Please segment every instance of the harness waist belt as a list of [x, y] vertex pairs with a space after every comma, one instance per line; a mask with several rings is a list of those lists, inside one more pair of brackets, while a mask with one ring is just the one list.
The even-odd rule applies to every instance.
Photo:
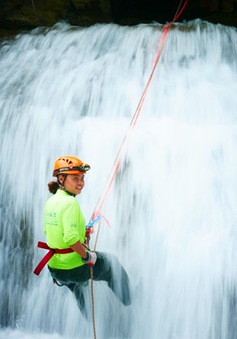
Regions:
[[34, 274], [39, 275], [42, 270], [44, 267], [53, 256], [55, 253], [60, 254], [65, 254], [73, 252], [74, 251], [70, 248], [62, 249], [53, 249], [49, 247], [46, 243], [39, 241], [37, 247], [48, 250], [48, 252], [42, 259], [37, 266], [34, 271]]

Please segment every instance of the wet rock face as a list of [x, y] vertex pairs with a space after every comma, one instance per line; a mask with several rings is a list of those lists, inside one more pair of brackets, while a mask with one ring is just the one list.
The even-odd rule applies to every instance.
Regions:
[[[107, 23], [112, 22], [124, 25], [132, 25], [142, 23], [148, 23], [154, 21], [161, 23], [172, 21], [174, 15], [180, 3], [180, 0], [115, 0], [17, 0], [0, 0], [0, 24], [1, 36], [12, 34], [19, 31], [30, 29], [40, 26], [50, 26], [59, 21], [64, 20], [73, 25], [88, 26], [98, 23]], [[189, 0], [188, 4], [183, 14], [179, 20], [191, 20], [196, 18], [200, 18], [215, 23], [220, 23], [232, 26], [237, 26], [237, 0]]]
[[0, 26], [9, 29], [35, 27], [45, 25], [51, 25], [60, 20], [65, 20], [73, 24], [89, 25], [95, 22], [105, 22], [109, 20], [110, 16], [110, 0], [30, 0], [0, 0]]

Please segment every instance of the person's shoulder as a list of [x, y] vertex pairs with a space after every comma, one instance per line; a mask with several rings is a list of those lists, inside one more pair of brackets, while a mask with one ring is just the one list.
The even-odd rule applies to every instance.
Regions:
[[58, 194], [58, 196], [59, 200], [63, 201], [68, 204], [78, 204], [78, 202], [75, 196], [71, 195], [68, 193], [64, 191], [60, 190]]
[[64, 199], [72, 204], [78, 204], [78, 202], [76, 198], [75, 197], [70, 195], [66, 195]]
[[52, 202], [58, 203], [62, 202], [67, 203], [77, 203], [77, 199], [73, 196], [72, 196], [66, 192], [62, 190], [58, 190], [53, 196], [49, 197], [49, 198], [46, 203], [54, 203]]

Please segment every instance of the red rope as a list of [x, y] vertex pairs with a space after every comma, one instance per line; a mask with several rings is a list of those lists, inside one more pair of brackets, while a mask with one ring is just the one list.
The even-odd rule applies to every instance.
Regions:
[[188, 2], [188, 0], [186, 0], [183, 5], [181, 9], [179, 11], [180, 6], [181, 8], [182, 2], [181, 0], [180, 3], [180, 4], [176, 14], [174, 17], [173, 21], [171, 22], [173, 23], [178, 20], [178, 19], [181, 15], [186, 7]]
[[[173, 21], [165, 25], [161, 36], [159, 44], [157, 53], [155, 59], [152, 70], [149, 77], [146, 85], [142, 95], [135, 112], [131, 121], [130, 125], [119, 150], [116, 157], [114, 164], [112, 168], [111, 173], [107, 181], [104, 192], [101, 196], [98, 201], [95, 209], [92, 215], [91, 219], [99, 213], [100, 214], [112, 184], [116, 176], [121, 164], [131, 132], [135, 125], [141, 112], [141, 110], [151, 82], [158, 62], [160, 58], [164, 45], [169, 29], [174, 22], [178, 19], [184, 10], [189, 0], [186, 0], [180, 10], [178, 9], [174, 17]], [[179, 7], [180, 8], [182, 4], [182, 0], [181, 1]]]

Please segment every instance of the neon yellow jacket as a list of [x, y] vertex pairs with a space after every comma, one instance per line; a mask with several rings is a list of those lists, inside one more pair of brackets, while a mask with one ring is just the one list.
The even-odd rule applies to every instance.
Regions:
[[[62, 190], [58, 189], [55, 195], [48, 199], [44, 209], [44, 231], [46, 235], [48, 246], [55, 249], [63, 249], [68, 248], [79, 240], [82, 243], [84, 243], [85, 237], [85, 219], [82, 213], [77, 199], [66, 192]], [[80, 255], [75, 252], [65, 254], [55, 254], [47, 264], [52, 268], [68, 270], [78, 267], [84, 264]]]

